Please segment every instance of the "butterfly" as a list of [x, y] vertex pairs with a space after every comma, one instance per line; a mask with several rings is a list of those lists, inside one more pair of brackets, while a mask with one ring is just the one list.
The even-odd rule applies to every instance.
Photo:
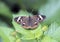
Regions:
[[37, 28], [39, 23], [43, 21], [44, 20], [46, 16], [42, 15], [34, 15], [32, 16], [19, 16], [14, 18], [14, 21], [21, 25], [23, 28], [31, 30]]

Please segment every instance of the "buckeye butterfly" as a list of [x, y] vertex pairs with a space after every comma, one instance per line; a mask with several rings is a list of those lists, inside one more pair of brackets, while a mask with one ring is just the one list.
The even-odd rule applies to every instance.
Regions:
[[34, 29], [38, 27], [39, 22], [42, 22], [45, 18], [47, 16], [41, 15], [35, 15], [31, 16], [19, 16], [14, 18], [14, 21], [21, 25], [23, 28], [28, 29]]

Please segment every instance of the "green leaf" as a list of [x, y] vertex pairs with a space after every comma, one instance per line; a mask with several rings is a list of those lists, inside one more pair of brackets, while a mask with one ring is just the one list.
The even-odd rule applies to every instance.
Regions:
[[59, 42], [57, 40], [50, 37], [50, 36], [47, 36], [43, 37], [44, 38], [40, 41], [43, 42]]
[[58, 23], [55, 22], [53, 23], [49, 26], [49, 30], [47, 31], [45, 35], [47, 35], [59, 41], [60, 41], [60, 25], [59, 27]]
[[13, 31], [13, 29], [5, 27], [1, 27], [0, 25], [0, 37], [2, 38], [3, 42], [14, 42], [14, 39], [11, 34]]
[[41, 29], [41, 25], [35, 30], [27, 30], [22, 27], [20, 27], [22, 26], [18, 24], [14, 21], [12, 22], [17, 32], [18, 32], [22, 34], [22, 38], [20, 39], [33, 39], [41, 37], [43, 35], [43, 31]]
[[[29, 13], [28, 15], [23, 12], [25, 11], [21, 11], [20, 14], [16, 15], [13, 15], [13, 22], [12, 20], [13, 25], [15, 28], [15, 30], [21, 34], [22, 34], [21, 40], [22, 39], [33, 39], [41, 37], [43, 34], [43, 32], [41, 28], [41, 25], [39, 25], [37, 29], [33, 30], [27, 30], [22, 27], [21, 26], [21, 25], [14, 21], [14, 18], [18, 16], [25, 16], [29, 16]], [[27, 13], [27, 12], [26, 11], [26, 13]], [[21, 13], [22, 13], [22, 14], [21, 15]], [[25, 14], [26, 15], [24, 15], [24, 14]]]

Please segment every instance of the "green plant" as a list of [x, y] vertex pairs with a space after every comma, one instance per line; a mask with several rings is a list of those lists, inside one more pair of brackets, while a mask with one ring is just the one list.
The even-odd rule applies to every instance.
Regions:
[[[3, 9], [2, 11], [0, 10], [0, 13], [3, 13], [3, 14], [0, 14], [1, 15], [7, 16], [7, 18], [9, 17], [11, 19], [12, 18], [12, 23], [14, 27], [14, 30], [13, 27], [10, 28], [10, 27], [7, 26], [7, 24], [1, 21], [0, 21], [0, 24], [1, 26], [0, 26], [0, 36], [3, 39], [3, 42], [60, 42], [60, 34], [59, 33], [60, 33], [60, 0], [47, 0], [46, 4], [43, 5], [40, 7], [39, 11], [41, 14], [46, 16], [46, 19], [43, 22], [39, 24], [39, 27], [36, 30], [26, 30], [21, 27], [20, 24], [17, 24], [14, 20], [15, 17], [17, 17], [17, 16], [29, 16], [30, 13], [28, 13], [27, 11], [23, 11], [23, 10], [19, 11], [19, 13], [16, 14], [10, 13], [10, 11], [8, 11], [8, 13], [7, 12], [3, 11], [6, 8], [6, 10], [9, 10], [7, 9], [8, 7], [7, 8], [4, 6], [4, 3], [3, 6], [4, 6], [4, 9], [3, 8], [2, 6], [1, 9]], [[10, 16], [7, 16], [7, 14]], [[1, 25], [2, 23], [3, 25]], [[1, 3], [0, 4], [1, 4]], [[5, 14], [4, 13], [5, 13]], [[6, 14], [7, 13], [7, 14]], [[42, 13], [43, 13], [43, 14]], [[13, 17], [13, 18], [12, 18]]]

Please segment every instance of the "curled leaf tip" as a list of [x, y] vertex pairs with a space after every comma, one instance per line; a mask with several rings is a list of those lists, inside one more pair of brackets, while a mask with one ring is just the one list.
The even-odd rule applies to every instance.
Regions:
[[17, 39], [16, 42], [21, 42], [21, 40], [19, 39]]
[[42, 28], [43, 31], [47, 31], [48, 29], [48, 28], [45, 24]]

